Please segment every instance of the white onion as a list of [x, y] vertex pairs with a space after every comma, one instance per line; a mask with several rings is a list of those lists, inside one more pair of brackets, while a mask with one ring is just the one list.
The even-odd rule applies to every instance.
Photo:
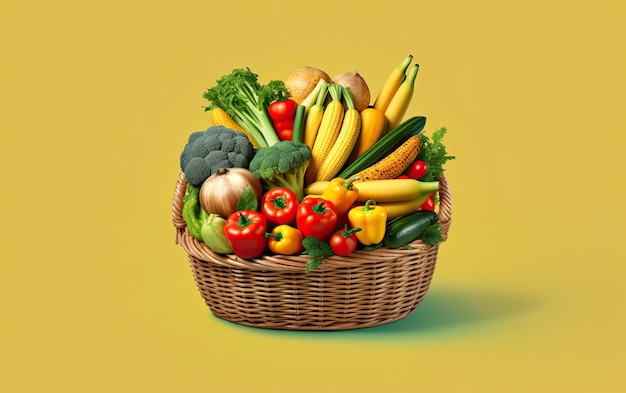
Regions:
[[333, 83], [341, 85], [350, 89], [351, 95], [356, 109], [361, 112], [369, 106], [371, 97], [370, 91], [367, 84], [363, 78], [359, 73], [358, 70], [351, 72], [344, 72], [337, 75], [332, 78]]
[[201, 187], [199, 195], [199, 201], [203, 209], [210, 214], [216, 214], [226, 219], [236, 211], [236, 207], [240, 197], [249, 185], [251, 186], [259, 204], [262, 194], [262, 186], [260, 181], [250, 170], [243, 168], [224, 168], [219, 170], [204, 181]]

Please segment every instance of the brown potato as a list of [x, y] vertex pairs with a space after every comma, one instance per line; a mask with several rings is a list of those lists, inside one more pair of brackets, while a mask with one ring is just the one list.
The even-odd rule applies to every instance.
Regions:
[[319, 80], [323, 79], [328, 83], [332, 82], [330, 76], [323, 71], [317, 68], [308, 66], [303, 66], [292, 71], [285, 81], [284, 81], [289, 93], [290, 97], [299, 104], [309, 95], [316, 86]]

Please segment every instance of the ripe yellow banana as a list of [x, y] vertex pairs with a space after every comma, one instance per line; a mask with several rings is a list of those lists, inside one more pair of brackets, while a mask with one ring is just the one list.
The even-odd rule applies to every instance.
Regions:
[[411, 200], [396, 202], [376, 203], [376, 205], [384, 208], [387, 213], [387, 221], [389, 221], [399, 217], [407, 215], [416, 211], [427, 199], [429, 195], [425, 194]]
[[[411, 201], [424, 197], [423, 203], [429, 194], [439, 190], [439, 182], [425, 182], [412, 179], [387, 179], [383, 180], [356, 181], [352, 184], [358, 191], [357, 202], [365, 202], [370, 199], [375, 200], [377, 204], [381, 203]], [[319, 181], [310, 184], [305, 190], [305, 194], [320, 195], [324, 192], [329, 183], [328, 181]]]
[[404, 81], [399, 87], [392, 98], [384, 113], [387, 121], [387, 129], [392, 130], [401, 123], [408, 108], [413, 96], [416, 77], [419, 69], [419, 65], [415, 64], [412, 68]]
[[[374, 108], [375, 108], [384, 113], [397, 90], [406, 78], [406, 71], [414, 56], [409, 55], [395, 68], [391, 72], [383, 84], [381, 89], [374, 103]], [[388, 132], [390, 129], [388, 126], [387, 128]]]

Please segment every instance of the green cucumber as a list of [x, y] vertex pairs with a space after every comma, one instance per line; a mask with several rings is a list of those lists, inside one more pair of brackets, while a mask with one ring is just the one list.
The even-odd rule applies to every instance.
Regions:
[[420, 133], [424, 128], [426, 121], [426, 117], [421, 116], [417, 116], [408, 119], [386, 134], [357, 159], [349, 165], [341, 170], [337, 177], [346, 179], [373, 165], [390, 154], [409, 138]]
[[387, 226], [385, 235], [383, 239], [383, 244], [390, 248], [396, 248], [404, 246], [418, 239], [424, 232], [426, 228], [436, 223], [439, 218], [435, 212], [428, 210], [421, 210], [398, 218], [389, 222]]

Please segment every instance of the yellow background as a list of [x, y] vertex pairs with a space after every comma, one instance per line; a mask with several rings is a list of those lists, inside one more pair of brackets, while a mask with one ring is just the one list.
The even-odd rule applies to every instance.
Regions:
[[[274, 392], [447, 391], [464, 392], [581, 391], [616, 392], [626, 390], [624, 322], [625, 229], [624, 144], [624, 9], [616, 2], [514, 1], [460, 1], [304, 2], [179, 1], [168, 4], [135, 0], [104, 2], [58, 0], [4, 2], [0, 9], [0, 392], [120, 392], [245, 391]], [[454, 206], [450, 240], [442, 246], [431, 290], [413, 316], [392, 325], [357, 331], [319, 333], [267, 331], [238, 326], [213, 317], [197, 293], [183, 249], [175, 245], [170, 210], [179, 156], [188, 134], [210, 125], [201, 94], [221, 76], [238, 67], [249, 67], [265, 81], [284, 78], [299, 65], [317, 66], [332, 75], [358, 68], [375, 95], [389, 71], [410, 52], [421, 66], [409, 115], [427, 115], [426, 133], [446, 125], [448, 151], [458, 157], [447, 165]]]

